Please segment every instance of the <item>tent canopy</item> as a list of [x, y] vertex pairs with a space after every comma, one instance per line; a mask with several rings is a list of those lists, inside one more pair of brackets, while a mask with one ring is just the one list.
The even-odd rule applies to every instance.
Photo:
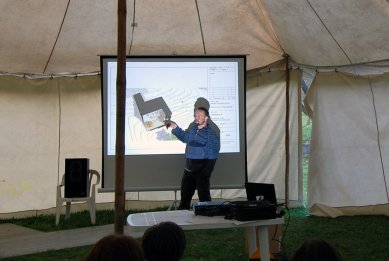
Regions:
[[[383, 205], [383, 210], [375, 213], [388, 214], [389, 198], [389, 174], [385, 172], [389, 163], [389, 133], [387, 111], [389, 73], [373, 77], [373, 73], [389, 71], [389, 0], [192, 0], [127, 0], [127, 55], [188, 55], [247, 54], [247, 79], [246, 98], [248, 177], [251, 181], [275, 183], [278, 196], [283, 197], [285, 189], [285, 123], [286, 99], [284, 63], [281, 70], [256, 70], [262, 67], [272, 67], [287, 54], [293, 62], [314, 76], [318, 66], [323, 73], [316, 77], [306, 99], [306, 107], [311, 113], [313, 128], [308, 193], [310, 207], [328, 215], [342, 215], [329, 213], [334, 208], [349, 206], [348, 213], [356, 213], [355, 208]], [[90, 157], [92, 166], [101, 166], [101, 112], [100, 69], [100, 55], [115, 55], [117, 51], [117, 1], [95, 0], [70, 1], [36, 0], [0, 0], [0, 134], [2, 177], [0, 184], [0, 196], [6, 204], [1, 204], [0, 213], [45, 209], [55, 206], [55, 186], [64, 170], [64, 157]], [[289, 199], [302, 202], [300, 119], [300, 98], [301, 70], [290, 70], [290, 111], [289, 128], [290, 134]], [[130, 192], [126, 194], [127, 199], [161, 200], [160, 194], [147, 193], [139, 194]], [[241, 191], [216, 191], [213, 196], [231, 198], [243, 195]], [[112, 201], [110, 196], [98, 194], [98, 202]], [[87, 77], [48, 77], [68, 75], [94, 74]], [[356, 188], [364, 188], [363, 198], [354, 195]], [[25, 75], [29, 78], [45, 78], [29, 80], [9, 75]], [[351, 77], [343, 72], [350, 72], [360, 75]], [[371, 166], [368, 171], [357, 166]], [[335, 66], [338, 73], [330, 72]], [[364, 208], [369, 215], [373, 210]], [[334, 122], [339, 129], [331, 127]], [[346, 128], [356, 125], [354, 130]]]
[[[385, 26], [389, 21], [389, 2], [384, 0], [349, 0], [339, 1], [299, 0], [295, 1], [287, 0], [211, 0], [184, 1], [178, 0], [127, 0], [127, 53], [132, 55], [139, 54], [248, 54], [248, 70], [261, 67], [281, 59], [285, 52], [297, 63], [318, 66], [334, 66], [363, 63], [380, 60], [389, 59], [389, 27]], [[99, 54], [116, 54], [117, 38], [117, 1], [93, 0], [71, 1], [29, 0], [22, 1], [2, 0], [0, 4], [0, 72], [6, 73], [41, 74], [84, 73], [100, 71]]]

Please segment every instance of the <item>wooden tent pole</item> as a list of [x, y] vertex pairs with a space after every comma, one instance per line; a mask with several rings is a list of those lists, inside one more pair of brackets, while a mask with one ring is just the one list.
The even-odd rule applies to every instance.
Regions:
[[126, 14], [127, 16], [126, 0], [118, 0], [118, 24], [117, 47], [117, 69], [116, 92], [116, 102], [117, 106], [116, 111], [116, 141], [115, 154], [116, 152], [115, 161], [115, 203], [114, 226], [114, 230], [115, 234], [123, 234], [124, 228], [125, 199], [124, 184], [124, 169], [125, 137], [125, 109], [126, 87], [126, 66], [125, 68], [126, 60]]
[[289, 60], [289, 56], [286, 54], [284, 54], [285, 59], [286, 81], [286, 105], [285, 126], [285, 207], [288, 208], [289, 198], [289, 167], [290, 163], [289, 142], [289, 116], [290, 112], [289, 87], [290, 89], [289, 83], [290, 79]]

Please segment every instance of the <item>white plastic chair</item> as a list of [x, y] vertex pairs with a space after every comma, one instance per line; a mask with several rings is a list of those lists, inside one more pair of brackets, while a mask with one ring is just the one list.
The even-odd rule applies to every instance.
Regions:
[[[67, 198], [63, 196], [64, 189], [61, 188], [65, 186], [65, 173], [62, 177], [62, 181], [57, 187], [56, 211], [56, 225], [58, 226], [61, 213], [61, 209], [64, 202], [66, 202], [66, 212], [65, 219], [69, 219], [70, 215], [71, 203], [74, 202], [87, 202], [89, 209], [91, 221], [92, 224], [95, 224], [96, 219], [95, 208], [95, 201], [96, 187], [100, 182], [100, 174], [95, 170], [89, 169], [89, 176], [87, 186], [87, 197], [75, 198]], [[92, 184], [94, 176], [96, 176], [95, 182]]]

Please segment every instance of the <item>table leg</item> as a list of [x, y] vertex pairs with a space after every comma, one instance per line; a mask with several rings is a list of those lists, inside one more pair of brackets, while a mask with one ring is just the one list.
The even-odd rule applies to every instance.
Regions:
[[256, 235], [256, 231], [255, 227], [248, 227], [247, 230], [247, 237], [248, 251], [249, 257], [251, 257], [253, 256], [255, 252], [258, 247]]
[[270, 250], [268, 232], [268, 227], [266, 226], [260, 226], [259, 229], [259, 241], [260, 247], [261, 261], [270, 261]]

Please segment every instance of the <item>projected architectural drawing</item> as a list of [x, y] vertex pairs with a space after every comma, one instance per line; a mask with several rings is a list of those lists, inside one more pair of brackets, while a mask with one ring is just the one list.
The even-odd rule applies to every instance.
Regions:
[[[194, 104], [199, 97], [203, 97], [209, 101], [211, 118], [220, 128], [221, 146], [221, 152], [239, 152], [240, 148], [238, 91], [237, 64], [230, 62], [165, 63], [159, 62], [146, 63], [141, 62], [137, 63], [128, 63], [126, 70], [126, 100], [125, 155], [161, 154], [184, 154], [185, 144], [177, 140], [164, 125], [164, 120], [169, 119], [176, 122], [181, 128], [186, 129], [193, 120]], [[116, 78], [116, 63], [108, 63], [109, 84], [108, 89], [108, 144], [108, 155], [114, 155], [115, 149], [116, 94], [115, 84]]]
[[164, 121], [170, 119], [172, 113], [163, 98], [159, 97], [148, 101], [144, 101], [141, 93], [136, 93], [138, 94], [133, 95], [134, 101], [134, 106], [135, 116], [142, 120], [146, 129], [146, 130], [152, 130], [164, 126]]

